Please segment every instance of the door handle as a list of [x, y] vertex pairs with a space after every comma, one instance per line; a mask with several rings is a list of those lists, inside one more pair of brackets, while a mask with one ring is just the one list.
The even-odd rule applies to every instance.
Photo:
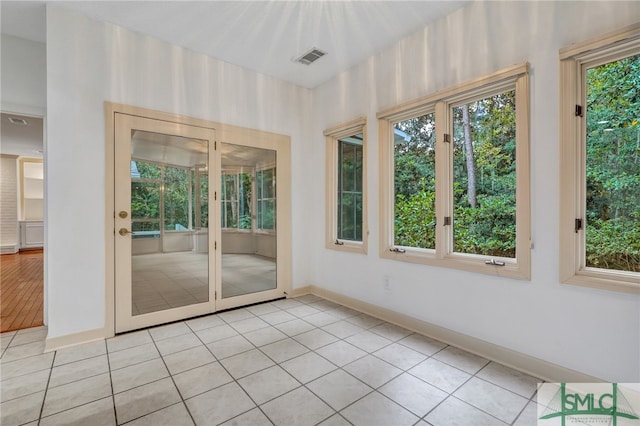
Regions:
[[134, 232], [127, 230], [129, 229], [124, 228], [120, 228], [119, 233], [122, 236], [127, 236], [129, 234], [134, 234]]

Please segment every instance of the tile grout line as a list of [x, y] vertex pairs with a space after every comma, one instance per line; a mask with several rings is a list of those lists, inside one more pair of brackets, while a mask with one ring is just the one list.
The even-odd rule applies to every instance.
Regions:
[[110, 359], [109, 354], [110, 356], [109, 346], [105, 338], [105, 343], [107, 363], [108, 368], [109, 372], [109, 378], [111, 390], [111, 394], [112, 406], [113, 407], [115, 424], [118, 425], [118, 413], [116, 408], [115, 399], [115, 394], [113, 386], [113, 381], [111, 365]]
[[[339, 414], [338, 410], [336, 410], [329, 404], [312, 390], [307, 387], [307, 384], [300, 382], [297, 378], [293, 376], [284, 368], [279, 364], [282, 364], [271, 357], [265, 352], [260, 347], [265, 346], [282, 341], [288, 339], [282, 339], [277, 341], [266, 344], [259, 347], [254, 344], [254, 347], [258, 350], [269, 359], [273, 362], [287, 374], [291, 377], [301, 385], [284, 393], [262, 403], [265, 404], [292, 392], [298, 389], [303, 388], [311, 393], [324, 403], [332, 410], [333, 410], [333, 414], [332, 414], [326, 418], [322, 419], [318, 424], [337, 414]], [[299, 342], [289, 335], [287, 338], [299, 344], [309, 350], [308, 351], [283, 361], [281, 362], [286, 362], [312, 352], [319, 356], [323, 358], [333, 365], [335, 365], [334, 363], [318, 354], [314, 350]], [[260, 409], [261, 405], [256, 404], [257, 406], [270, 421], [272, 421], [261, 408]], [[337, 370], [332, 370], [332, 371], [312, 380], [313, 381], [325, 376]], [[274, 366], [272, 366], [265, 368], [244, 377], [247, 377], [251, 375], [267, 369]], [[313, 326], [315, 330], [321, 329], [320, 327], [314, 324], [310, 323]], [[290, 314], [286, 308], [284, 309], [278, 307], [282, 312], [286, 312]], [[302, 318], [295, 315], [292, 316], [296, 317], [296, 320], [300, 320], [304, 321]], [[244, 337], [244, 334], [240, 332], [235, 328], [233, 329], [237, 331], [241, 334], [240, 335]], [[336, 365], [337, 369], [341, 369], [342, 368]], [[276, 328], [275, 326], [268, 323], [272, 327]], [[328, 344], [320, 347], [326, 346], [332, 343]], [[242, 389], [242, 387], [238, 382], [238, 384]], [[306, 303], [305, 306], [309, 306]], [[313, 330], [307, 330], [312, 332]], [[254, 342], [249, 342], [252, 344]], [[324, 329], [323, 331], [327, 332]], [[255, 401], [251, 400], [255, 403]], [[342, 339], [337, 338], [340, 340]], [[293, 309], [295, 308], [290, 308]], [[258, 317], [260, 316], [255, 316]], [[336, 342], [331, 342], [334, 343]], [[244, 351], [247, 352], [249, 351]]]
[[[85, 406], [104, 399], [109, 398], [109, 396], [103, 397], [91, 400], [78, 405], [63, 409], [63, 410], [50, 414], [43, 418], [48, 418], [66, 412]], [[96, 375], [91, 376], [70, 382], [63, 385], [57, 386], [50, 390], [54, 390], [60, 387], [64, 386], [84, 380], [90, 378], [96, 377], [104, 374], [108, 374], [108, 372], [104, 372]]]
[[[336, 338], [338, 340], [326, 344], [314, 349], [310, 348], [307, 346], [290, 337], [294, 341], [308, 349], [309, 351], [284, 361], [282, 362], [286, 362], [299, 357], [305, 355], [309, 353], [313, 353], [320, 357], [324, 359], [332, 365], [333, 365], [337, 368], [320, 376], [315, 378], [308, 383], [302, 383], [302, 385], [306, 390], [310, 392], [335, 412], [326, 418], [321, 420], [318, 424], [319, 424], [332, 417], [337, 414], [338, 415], [349, 423], [352, 424], [351, 422], [344, 418], [340, 412], [345, 409], [349, 406], [354, 404], [358, 401], [364, 398], [374, 392], [376, 392], [376, 389], [363, 382], [358, 378], [354, 376], [344, 369], [343, 367], [359, 360], [370, 354], [368, 351], [364, 351], [367, 355], [358, 358], [343, 366], [339, 366], [332, 361], [320, 354], [315, 351], [317, 350], [335, 343], [341, 341], [354, 347], [360, 350], [363, 349], [346, 341], [345, 338], [351, 336], [346, 336], [344, 339], [322, 328], [327, 326], [341, 321], [345, 321], [347, 319], [336, 319], [338, 320], [320, 326], [312, 323], [309, 323], [315, 328], [307, 331], [309, 332], [315, 330], [320, 330], [325, 332]], [[329, 402], [324, 400], [321, 396], [317, 394], [311, 389], [307, 385], [311, 383], [337, 371], [339, 370], [352, 377], [359, 382], [364, 384], [366, 386], [371, 390], [361, 397], [344, 407], [340, 410], [337, 410], [329, 404]], [[288, 391], [284, 394], [274, 398], [272, 400], [280, 397], [294, 391], [296, 389]], [[333, 316], [324, 310], [325, 311], [320, 311], [328, 315]], [[304, 321], [303, 317], [299, 317], [295, 316], [300, 320]], [[287, 370], [283, 368], [284, 371], [291, 375]], [[280, 366], [280, 363], [276, 363], [276, 365]], [[264, 354], [271, 359], [266, 353]], [[287, 311], [285, 308], [285, 312]], [[272, 359], [274, 362], [276, 361]], [[297, 382], [301, 383], [300, 381]]]
[[[194, 425], [198, 425], [197, 424], [182, 395], [179, 388], [176, 383], [174, 378], [166, 363], [162, 354], [157, 346], [156, 341], [150, 333], [149, 333], [153, 343], [168, 374], [179, 396], [181, 401], [190, 417]], [[155, 412], [162, 410], [176, 404], [171, 405], [167, 406], [154, 411]], [[191, 331], [191, 328], [183, 321], [182, 323], [186, 325]], [[152, 413], [148, 413], [139, 417], [143, 417]], [[156, 380], [163, 380], [164, 378]], [[132, 421], [136, 419], [131, 419]]]
[[[328, 402], [323, 399], [312, 390], [307, 387], [307, 383], [303, 383], [295, 377], [279, 364], [282, 364], [278, 362], [272, 358], [266, 353], [259, 348], [261, 347], [257, 347], [257, 349], [275, 363], [275, 365], [279, 367], [295, 380], [301, 385], [284, 393], [281, 395], [275, 397], [268, 401], [266, 401], [262, 404], [265, 404], [297, 390], [297, 389], [304, 388], [315, 396], [321, 401], [327, 405], [334, 413], [318, 422], [317, 424], [319, 424], [336, 414], [338, 414], [338, 410], [335, 410]], [[335, 365], [339, 369], [341, 368], [332, 362], [327, 359], [316, 353], [314, 349], [309, 348], [305, 345], [299, 342], [292, 337], [288, 337], [288, 338], [309, 350], [308, 351], [294, 357], [282, 361], [283, 363], [302, 356], [312, 352], [321, 357], [325, 359], [333, 365]], [[332, 370], [332, 371], [312, 380], [314, 381], [331, 373], [337, 370]], [[317, 325], [311, 324], [316, 329], [320, 329]], [[287, 312], [287, 310], [283, 308], [283, 312]], [[297, 317], [297, 320], [301, 320], [301, 318]], [[271, 343], [264, 345], [265, 346], [271, 344]], [[276, 343], [278, 342], [271, 342]], [[281, 340], [287, 340], [283, 339]], [[308, 330], [311, 331], [313, 330]], [[262, 371], [264, 370], [259, 370]], [[251, 373], [254, 374], [256, 373]], [[247, 377], [249, 376], [244, 376]]]
[[[423, 416], [420, 418], [426, 422], [426, 417], [431, 413], [436, 410], [438, 406], [442, 405], [446, 400], [450, 398], [454, 398], [474, 408], [478, 408], [470, 404], [455, 397], [453, 394], [471, 380], [476, 375], [472, 375], [459, 385], [450, 392], [440, 388], [437, 386], [429, 383], [414, 375], [410, 373], [413, 376], [424, 382], [433, 386], [447, 394], [447, 396]], [[445, 349], [451, 345], [448, 345], [436, 352], [431, 356], [427, 359], [433, 358], [437, 361], [443, 362], [432, 356], [445, 350]], [[469, 374], [468, 372], [459, 369], [449, 364], [442, 362], [445, 364], [464, 372], [465, 373]], [[485, 411], [478, 409], [481, 411], [483, 412]]]
[[9, 339], [9, 341], [5, 347], [2, 350], [0, 354], [0, 362], [2, 359], [6, 351], [10, 346], [16, 335], [17, 335], [17, 330]]
[[[259, 404], [257, 404], [244, 388], [239, 384], [237, 379], [231, 374], [227, 368], [223, 365], [221, 361], [202, 340], [196, 333], [196, 336], [201, 342], [218, 363], [231, 378], [233, 383], [235, 383], [245, 394], [251, 401], [254, 405], [256, 406], [252, 408], [233, 417], [229, 419], [223, 420], [226, 422], [247, 413], [257, 407], [267, 419], [274, 425], [273, 421], [267, 415], [262, 409]], [[219, 388], [227, 384], [223, 384], [215, 388], [208, 390], [197, 395], [190, 397], [193, 398], [199, 395], [209, 392], [214, 389]], [[193, 331], [187, 323], [186, 325]], [[197, 424], [194, 419], [194, 424], [198, 425]], [[253, 345], [253, 343], [249, 341], [250, 344]], [[223, 318], [222, 320], [226, 322]], [[244, 353], [249, 351], [244, 351]], [[245, 338], [245, 340], [249, 340]], [[186, 407], [186, 401], [185, 404]], [[187, 408], [188, 411], [188, 405]]]
[[[489, 359], [478, 371], [472, 375], [464, 382], [453, 391], [454, 392], [456, 391], [469, 381], [474, 377], [476, 377], [481, 380], [490, 384], [494, 385], [503, 389], [517, 396], [521, 396], [520, 395], [514, 392], [499, 385], [484, 379], [476, 376], [476, 375], [492, 362]], [[380, 348], [378, 348], [373, 352], [367, 352], [368, 355], [371, 355], [379, 359], [383, 362], [387, 362], [388, 363], [387, 361], [378, 357], [374, 352], [376, 352], [389, 346], [395, 343], [397, 343], [411, 350], [416, 350], [414, 349], [409, 347], [399, 342], [405, 338], [415, 334], [420, 335], [416, 333], [410, 333], [410, 334], [399, 339], [394, 340], [390, 339], [388, 339], [392, 342]], [[449, 345], [446, 345], [438, 351], [437, 351], [430, 355], [424, 354], [423, 352], [417, 351], [415, 351], [427, 357], [422, 361], [420, 363], [430, 358], [449, 347]], [[342, 370], [346, 373], [352, 376], [356, 379], [360, 381], [360, 379], [354, 376], [346, 370], [345, 371], [343, 367], [344, 367], [359, 360], [360, 359], [364, 358], [364, 356], [362, 357], [357, 359], [342, 367], [337, 367]], [[412, 368], [416, 366], [415, 365], [407, 369], [404, 369], [400, 368], [400, 369], [403, 373], [407, 373], [418, 379], [423, 382], [425, 382], [421, 378], [414, 376], [408, 371]], [[373, 390], [376, 392], [381, 393], [377, 390], [387, 383], [395, 379], [397, 376], [393, 378], [392, 378], [380, 386], [379, 386]], [[344, 338], [340, 338], [340, 337], [334, 334], [332, 335], [339, 339], [337, 340], [342, 340], [347, 343], [351, 344], [350, 342], [346, 342], [346, 340], [346, 339], [351, 336], [345, 336]], [[437, 358], [433, 358], [433, 359], [444, 363], [458, 370], [460, 369], [456, 367], [443, 361], [438, 360]], [[383, 396], [392, 401], [403, 408], [406, 409], [406, 407], [404, 407], [395, 401], [383, 394], [382, 394]], [[453, 393], [450, 393], [446, 391], [445, 392], [448, 396], [442, 400], [438, 405], [448, 398], [448, 397], [453, 395]], [[314, 325], [316, 329], [320, 329], [331, 334], [333, 334], [332, 333], [316, 325]], [[461, 370], [459, 370], [466, 374], [470, 374], [467, 371]], [[520, 414], [521, 414], [520, 412], [514, 421], [516, 421]], [[435, 386], [433, 385], [427, 382], [424, 383], [426, 383], [431, 386]], [[371, 392], [361, 398], [359, 399], [361, 399], [373, 392]], [[384, 336], [379, 335], [381, 334], [376, 333], [375, 333], [382, 337], [387, 338]], [[330, 323], [324, 326], [322, 327], [324, 327], [334, 323]], [[364, 330], [366, 330], [376, 327], [374, 326]], [[348, 317], [341, 320], [347, 320], [348, 322]], [[315, 380], [319, 379], [321, 376], [318, 378], [314, 379]], [[436, 389], [439, 388], [435, 385]], [[436, 409], [437, 405], [433, 408]], [[424, 417], [429, 414], [428, 412]], [[488, 413], [487, 414], [493, 416], [491, 417], [495, 417]], [[353, 402], [353, 403], [357, 402], [357, 400]], [[315, 352], [314, 348], [312, 351]], [[316, 354], [320, 356], [322, 355], [318, 354]], [[394, 367], [399, 368], [395, 366], [394, 364]], [[476, 407], [474, 406], [474, 408], [478, 408]], [[431, 412], [433, 409], [429, 411]], [[418, 365], [419, 363], [415, 364]], [[407, 411], [411, 412], [410, 410]], [[292, 358], [293, 359], [297, 357]], [[363, 348], [358, 348], [361, 349]], [[526, 404], [525, 407], [526, 409]], [[420, 421], [419, 419], [418, 422]]]
[[[362, 327], [364, 331], [368, 331], [374, 334], [391, 341], [390, 343], [378, 348], [374, 349], [373, 352], [368, 351], [346, 340], [348, 338], [354, 335], [362, 333], [360, 332], [342, 338], [320, 327], [316, 327], [330, 334], [339, 339], [338, 340], [353, 346], [360, 350], [364, 351], [367, 354], [341, 366], [336, 365], [337, 369], [323, 375], [311, 381], [310, 383], [319, 379], [338, 370], [340, 370], [362, 383], [371, 389], [371, 391], [353, 401], [341, 409], [336, 411], [341, 417], [348, 421], [341, 413], [349, 407], [364, 399], [375, 392], [418, 418], [417, 422], [421, 422], [421, 417], [415, 414], [410, 410], [400, 404], [379, 391], [378, 389], [385, 385], [407, 371], [400, 368], [398, 369], [403, 372], [393, 377], [379, 386], [375, 388], [349, 372], [343, 368], [363, 359], [368, 356], [372, 356], [390, 365], [391, 364], [382, 359], [377, 357], [374, 353], [390, 346], [409, 336], [405, 336], [395, 341], [370, 330], [378, 325], [375, 325], [365, 329]], [[322, 357], [333, 364], [333, 362], [324, 357], [320, 354], [316, 354]], [[348, 321], [348, 317], [340, 321]], [[324, 327], [335, 323], [336, 322], [325, 325]], [[316, 396], [322, 400], [321, 396], [317, 395]], [[337, 342], [332, 342], [325, 346], [329, 345]], [[309, 389], [312, 393], [314, 392], [310, 389]]]
[[57, 355], [57, 351], [54, 351], [54, 354], [51, 361], [51, 365], [49, 369], [49, 375], [45, 389], [42, 402], [38, 416], [37, 421], [38, 425], [40, 425], [44, 408], [44, 407], [49, 389], [49, 385], [55, 363], [55, 359]]

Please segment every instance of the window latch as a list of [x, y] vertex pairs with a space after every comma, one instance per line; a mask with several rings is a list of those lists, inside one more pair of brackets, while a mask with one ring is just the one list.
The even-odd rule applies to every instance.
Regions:
[[484, 262], [486, 263], [484, 264], [496, 266], [500, 266], [502, 267], [506, 265], [506, 263], [502, 261], [497, 261], [493, 258]]
[[344, 245], [344, 242], [340, 241], [337, 238], [334, 242], [335, 245]]
[[394, 247], [389, 249], [390, 251], [395, 253], [399, 253], [401, 254], [407, 252], [405, 251], [407, 250], [396, 247]]
[[575, 233], [578, 233], [579, 230], [583, 229], [583, 223], [582, 219], [576, 217], [574, 225], [574, 229]]

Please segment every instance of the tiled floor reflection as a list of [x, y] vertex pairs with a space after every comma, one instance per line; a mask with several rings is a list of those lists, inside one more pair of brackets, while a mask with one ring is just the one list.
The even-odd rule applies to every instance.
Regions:
[[2, 425], [192, 425], [380, 425], [384, 426], [407, 425], [536, 425], [535, 394], [537, 379], [474, 355], [308, 294], [296, 299], [280, 300], [131, 333], [43, 355], [45, 330], [41, 328], [0, 334], [0, 412]]
[[[208, 274], [209, 267], [207, 253], [191, 252], [176, 252], [136, 255], [132, 257], [132, 315], [138, 315], [198, 303], [207, 302], [209, 297]], [[222, 294], [223, 298], [253, 293], [276, 288], [276, 262], [272, 259], [256, 255], [240, 254], [223, 254], [222, 259]]]

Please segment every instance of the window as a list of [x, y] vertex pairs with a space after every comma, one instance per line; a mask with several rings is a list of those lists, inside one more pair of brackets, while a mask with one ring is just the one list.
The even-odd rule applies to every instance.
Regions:
[[132, 229], [135, 233], [132, 238], [155, 237], [160, 235], [161, 217], [161, 190], [163, 179], [163, 166], [151, 163], [140, 161], [131, 161], [131, 207]]
[[172, 230], [181, 231], [190, 229], [189, 199], [191, 190], [190, 185], [191, 178], [189, 169], [180, 167], [164, 166], [164, 187], [163, 191], [164, 217], [164, 230]]
[[509, 90], [495, 95], [479, 98], [451, 108], [451, 115], [453, 122], [452, 143], [453, 153], [453, 251], [457, 253], [467, 253], [512, 259], [516, 258], [516, 131], [515, 90]]
[[252, 189], [252, 173], [244, 171], [239, 172], [223, 171], [222, 178], [221, 205], [221, 212], [222, 228], [230, 229], [252, 230], [252, 225], [251, 203]]
[[530, 224], [528, 102], [528, 64], [522, 64], [459, 86], [439, 92], [431, 96], [378, 114], [381, 140], [381, 257], [455, 268], [522, 279], [530, 279]]
[[327, 210], [326, 215], [326, 247], [334, 249], [355, 252], [366, 253], [367, 229], [366, 225], [365, 165], [366, 146], [365, 137], [365, 119], [358, 119], [324, 132], [327, 144], [326, 170], [327, 168], [326, 197]]
[[208, 227], [208, 191], [207, 168], [205, 164], [189, 168], [145, 161], [134, 159], [131, 163], [131, 215], [134, 234], [132, 238], [156, 238], [162, 235], [162, 231], [183, 231]]
[[276, 167], [256, 171], [257, 213], [257, 230], [267, 231], [271, 231], [275, 230], [276, 222]]
[[640, 24], [617, 33], [561, 51], [560, 153], [561, 175], [560, 214], [561, 282], [640, 293], [640, 88]]
[[436, 228], [435, 195], [435, 148], [436, 144], [435, 125], [435, 113], [431, 112], [420, 116], [400, 121], [394, 124], [393, 134], [394, 184], [394, 246], [412, 247], [435, 250]]
[[208, 169], [206, 165], [196, 165], [194, 168], [193, 178], [192, 205], [193, 221], [195, 229], [208, 228], [208, 190], [209, 186], [208, 177]]

